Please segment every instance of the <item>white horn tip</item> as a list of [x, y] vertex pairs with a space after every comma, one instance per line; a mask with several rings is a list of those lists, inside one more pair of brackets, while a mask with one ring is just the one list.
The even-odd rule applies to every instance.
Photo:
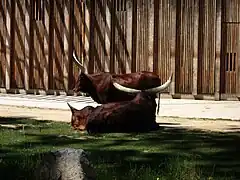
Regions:
[[168, 81], [172, 81], [173, 77], [173, 73], [172, 72], [168, 80]]
[[75, 51], [73, 51], [73, 57], [75, 61], [76, 63], [77, 61], [77, 64], [81, 67], [79, 68], [84, 68], [83, 64], [81, 63], [80, 62], [76, 56]]

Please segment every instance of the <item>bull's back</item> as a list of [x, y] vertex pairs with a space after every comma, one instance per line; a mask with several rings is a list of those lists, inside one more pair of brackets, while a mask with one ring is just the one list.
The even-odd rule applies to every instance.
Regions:
[[136, 130], [137, 131], [146, 128], [147, 124], [151, 124], [155, 122], [155, 113], [153, 113], [152, 108], [153, 107], [148, 107], [148, 104], [137, 104], [133, 101], [130, 102], [120, 103], [114, 106], [113, 107], [114, 102], [113, 104], [112, 102], [110, 107], [108, 104], [100, 106], [97, 108], [95, 110], [89, 117], [88, 121], [87, 130], [91, 132], [127, 132]]
[[122, 85], [127, 87], [136, 89], [143, 90], [159, 86], [161, 85], [161, 81], [159, 77], [156, 73], [152, 72], [145, 71], [141, 71], [141, 72], [132, 73], [117, 75], [113, 75], [113, 81], [118, 83]]
[[116, 82], [124, 86], [136, 89], [138, 89], [142, 90], [152, 88], [161, 85], [161, 81], [157, 74], [156, 74], [152, 72], [142, 71], [140, 72], [124, 74], [118, 74], [100, 73], [95, 75], [91, 77], [92, 83], [93, 85], [91, 96], [96, 103], [104, 104], [112, 102], [115, 102], [130, 101], [137, 95], [133, 94], [120, 91], [113, 86], [113, 82]]

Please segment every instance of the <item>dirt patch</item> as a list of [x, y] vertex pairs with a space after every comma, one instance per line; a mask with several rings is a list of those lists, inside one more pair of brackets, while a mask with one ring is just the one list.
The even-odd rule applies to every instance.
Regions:
[[[192, 129], [196, 129], [209, 131], [228, 132], [240, 132], [240, 121], [228, 120], [224, 120], [218, 119], [220, 120], [200, 119], [188, 118], [168, 117], [157, 117], [157, 122], [160, 123], [160, 126], [175, 127], [180, 127]], [[0, 116], [3, 117], [11, 117], [28, 118], [40, 120], [48, 120], [66, 122], [70, 122], [71, 117], [71, 113], [70, 110], [56, 110], [48, 109], [30, 108], [24, 107], [6, 106], [2, 106], [1, 104], [0, 109]]]

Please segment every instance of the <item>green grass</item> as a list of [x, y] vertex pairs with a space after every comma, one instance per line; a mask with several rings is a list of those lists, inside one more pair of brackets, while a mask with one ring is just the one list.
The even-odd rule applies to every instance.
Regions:
[[89, 157], [97, 173], [98, 179], [107, 180], [197, 180], [204, 179], [208, 180], [213, 179], [240, 179], [240, 154], [239, 150], [240, 144], [239, 133], [210, 133], [198, 131], [192, 131], [181, 128], [168, 128], [161, 125], [163, 128], [155, 132], [140, 134], [121, 134], [119, 133], [90, 136], [85, 133], [80, 133], [72, 130], [68, 123], [59, 123], [47, 121], [38, 121], [22, 118], [0, 118], [0, 124], [24, 124], [25, 128], [11, 129], [4, 127], [0, 127], [0, 169], [1, 179], [7, 180], [10, 179], [32, 179], [34, 170], [39, 161], [41, 154], [50, 150], [58, 149], [66, 147], [77, 148], [81, 148], [89, 152]]

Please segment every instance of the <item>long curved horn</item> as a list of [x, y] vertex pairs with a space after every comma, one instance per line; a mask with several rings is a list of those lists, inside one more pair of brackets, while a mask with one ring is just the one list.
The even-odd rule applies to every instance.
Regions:
[[173, 74], [171, 74], [169, 78], [163, 85], [153, 88], [145, 90], [146, 92], [157, 93], [162, 91], [169, 87], [171, 83]]
[[73, 113], [78, 110], [72, 106], [67, 102], [68, 105], [72, 113]]
[[172, 79], [173, 74], [171, 74], [171, 75], [167, 81], [162, 85], [154, 88], [143, 90], [139, 90], [131, 88], [125, 87], [115, 82], [113, 84], [115, 88], [121, 91], [129, 93], [137, 93], [142, 92], [146, 91], [144, 92], [157, 93], [163, 91], [165, 89], [170, 86]]
[[114, 81], [113, 85], [115, 88], [121, 91], [129, 93], [137, 93], [142, 91], [140, 90], [134, 89], [126, 87], [123, 86], [115, 82]]
[[75, 52], [73, 52], [73, 58], [77, 64], [80, 68], [84, 68], [82, 63], [80, 63], [80, 62], [76, 56]]

